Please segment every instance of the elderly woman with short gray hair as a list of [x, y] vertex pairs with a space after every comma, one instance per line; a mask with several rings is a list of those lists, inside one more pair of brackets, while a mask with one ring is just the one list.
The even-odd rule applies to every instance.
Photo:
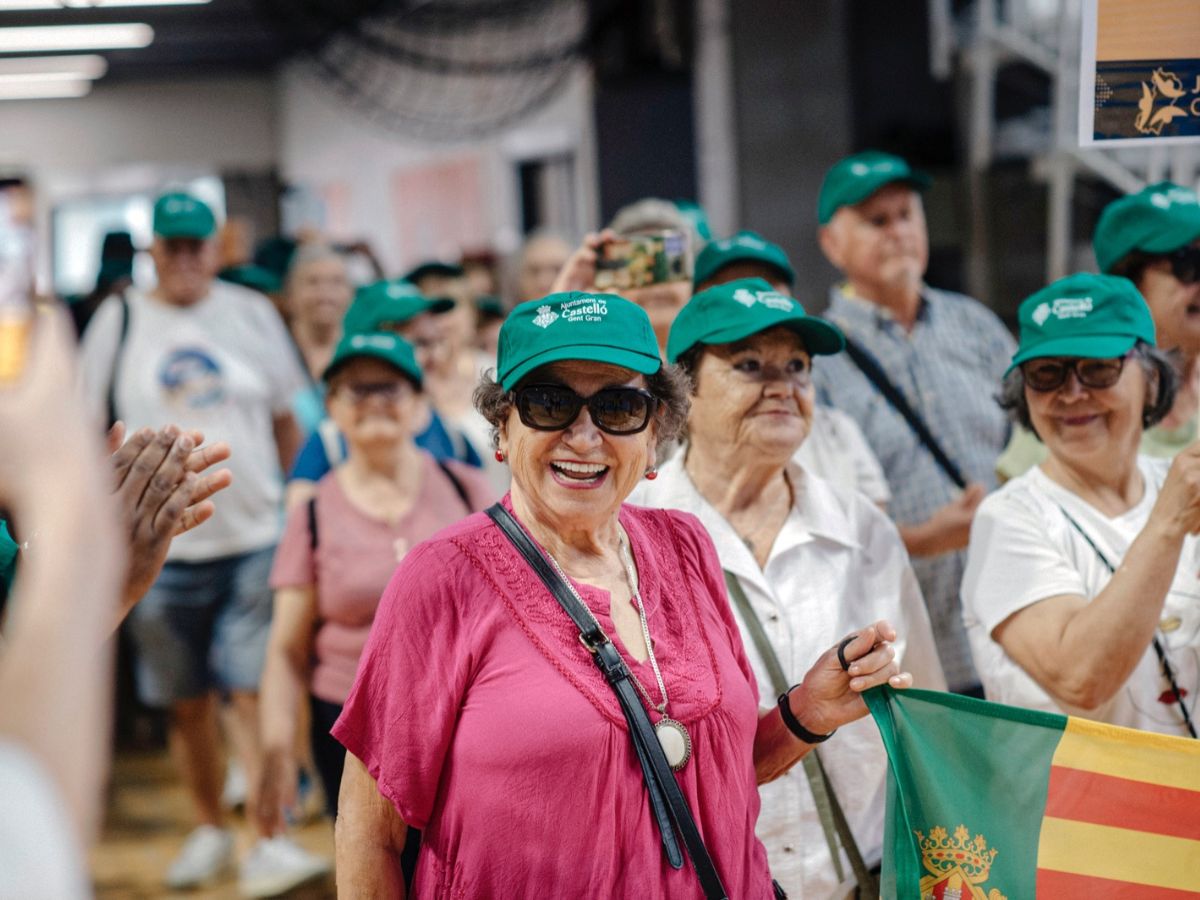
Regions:
[[421, 828], [424, 841], [411, 891], [414, 897], [697, 897], [766, 900], [775, 896], [765, 852], [753, 833], [759, 807], [757, 784], [779, 776], [835, 729], [866, 714], [859, 692], [879, 684], [910, 685], [894, 659], [892, 626], [880, 620], [824, 651], [776, 705], [762, 713], [711, 541], [695, 518], [675, 511], [645, 509], [624, 503], [636, 483], [655, 476], [658, 442], [673, 437], [687, 407], [681, 379], [662, 363], [650, 321], [642, 309], [615, 295], [567, 292], [519, 305], [501, 328], [496, 385], [481, 388], [479, 406], [497, 428], [497, 452], [512, 468], [512, 490], [502, 503], [464, 520], [410, 552], [383, 597], [349, 700], [332, 733], [347, 747], [337, 835], [339, 891], [351, 896], [405, 896], [395, 862], [409, 826]]
[[1061, 279], [1028, 298], [1019, 309], [1020, 343], [1002, 387], [1001, 406], [1037, 434], [1050, 452], [1046, 460], [983, 500], [972, 528], [963, 587], [964, 620], [987, 698], [1010, 704], [1084, 716], [1117, 725], [1195, 737], [1196, 698], [1200, 689], [1200, 544], [1200, 444], [1193, 443], [1171, 462], [1138, 455], [1142, 433], [1171, 409], [1175, 388], [1175, 371], [1155, 345], [1155, 326], [1145, 302], [1131, 281], [1117, 276], [1081, 274]]

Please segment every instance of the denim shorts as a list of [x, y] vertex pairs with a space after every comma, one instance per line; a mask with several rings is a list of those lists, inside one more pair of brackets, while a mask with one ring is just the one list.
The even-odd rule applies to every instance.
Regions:
[[211, 691], [257, 691], [262, 670], [271, 620], [272, 600], [269, 578], [275, 547], [201, 562], [168, 562], [156, 582], [130, 615], [129, 626], [137, 656], [136, 673], [139, 695], [147, 705], [164, 707], [181, 700], [201, 697]]

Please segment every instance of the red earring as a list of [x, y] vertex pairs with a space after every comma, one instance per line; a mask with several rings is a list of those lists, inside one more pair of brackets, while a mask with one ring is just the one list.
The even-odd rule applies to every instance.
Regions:
[[653, 480], [657, 478], [658, 474], [657, 469], [652, 467], [645, 474], [645, 478], [648, 480]]
[[497, 449], [494, 454], [497, 462], [504, 462], [505, 458], [504, 454], [501, 450]]

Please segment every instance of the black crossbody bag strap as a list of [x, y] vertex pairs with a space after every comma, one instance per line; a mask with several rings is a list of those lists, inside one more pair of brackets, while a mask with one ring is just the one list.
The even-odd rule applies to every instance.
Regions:
[[661, 835], [665, 853], [672, 868], [682, 868], [683, 860], [675, 834], [677, 828], [708, 900], [728, 900], [728, 896], [705, 845], [644, 708], [631, 682], [629, 672], [618, 651], [594, 620], [580, 604], [519, 523], [501, 504], [497, 503], [485, 511], [527, 561], [580, 631], [579, 640], [592, 653], [594, 660], [620, 702], [642, 770], [653, 814]]
[[[1152, 645], [1159, 662], [1162, 672], [1168, 683], [1173, 696], [1177, 703], [1183, 718], [1186, 729], [1194, 740], [1199, 736], [1186, 706], [1173, 669], [1156, 634], [1152, 639]], [[1069, 523], [1083, 538], [1110, 573], [1115, 574], [1116, 568], [1084, 529], [1063, 507], [1058, 507]]]
[[106, 397], [107, 428], [111, 428], [119, 418], [117, 410], [116, 397], [116, 386], [122, 354], [128, 335], [130, 320], [130, 307], [127, 295], [123, 291], [115, 296], [120, 305], [121, 319], [118, 340], [115, 350]]
[[865, 348], [846, 336], [845, 341], [847, 354], [864, 375], [906, 421], [911, 429], [949, 478], [961, 489], [966, 487], [968, 483], [961, 470], [943, 449], [921, 417], [911, 406], [902, 393], [888, 377], [879, 363]]

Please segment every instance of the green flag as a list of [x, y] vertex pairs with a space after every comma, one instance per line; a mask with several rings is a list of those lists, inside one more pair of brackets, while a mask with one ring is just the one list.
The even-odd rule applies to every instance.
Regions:
[[951, 694], [916, 690], [896, 692], [884, 686], [864, 695], [890, 758], [881, 896], [898, 900], [1016, 900], [1035, 897], [1158, 900], [1200, 899], [1200, 742], [1112, 726], [1073, 717], [1000, 705]]

